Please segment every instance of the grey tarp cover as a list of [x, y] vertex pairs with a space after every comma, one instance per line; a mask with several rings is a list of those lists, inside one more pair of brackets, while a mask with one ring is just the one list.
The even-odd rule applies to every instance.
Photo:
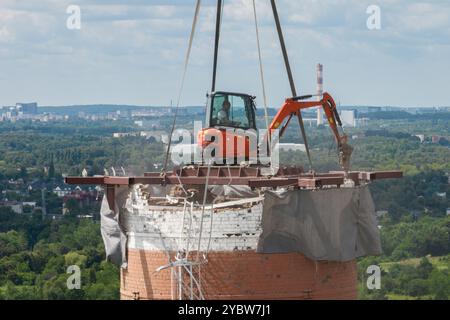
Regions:
[[115, 201], [115, 212], [109, 207], [106, 195], [103, 198], [100, 211], [101, 219], [101, 233], [104, 243], [107, 260], [119, 266], [126, 267], [127, 260], [126, 255], [126, 248], [127, 242], [126, 231], [124, 230], [120, 221], [120, 213], [122, 209], [129, 191], [128, 187], [116, 187], [115, 192], [116, 196]]
[[266, 192], [263, 211], [262, 223], [263, 231], [260, 237], [257, 251], [261, 253], [276, 253], [299, 252], [316, 261], [324, 260], [331, 261], [348, 261], [360, 256], [381, 254], [381, 244], [375, 214], [374, 204], [368, 186], [353, 188], [330, 189], [311, 191], [302, 190], [288, 191], [279, 194], [272, 192]]
[[211, 192], [217, 196], [221, 195], [224, 196], [232, 198], [240, 198], [238, 199], [251, 198], [258, 197], [259, 194], [251, 189], [250, 187], [246, 186], [222, 185], [224, 186], [213, 186], [210, 188]]

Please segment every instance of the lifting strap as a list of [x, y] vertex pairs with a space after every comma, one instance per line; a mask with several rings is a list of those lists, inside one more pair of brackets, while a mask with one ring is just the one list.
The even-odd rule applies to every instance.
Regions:
[[167, 149], [163, 168], [163, 172], [166, 172], [170, 150], [172, 142], [172, 136], [175, 128], [181, 97], [184, 86], [185, 80], [186, 75], [193, 43], [194, 37], [201, 5], [201, 0], [197, 0], [194, 17], [192, 25], [191, 32], [189, 40], [188, 49], [186, 53], [182, 78], [177, 100], [177, 104], [169, 137], [169, 141]]
[[[275, 0], [271, 0], [271, 4], [276, 26], [281, 48], [289, 81], [293, 97], [297, 97], [297, 92], [295, 86], [291, 69], [287, 52], [280, 22]], [[309, 145], [307, 139], [301, 111], [299, 109], [298, 113], [298, 117], [301, 131], [305, 146], [310, 168], [312, 171], [312, 162], [310, 154]]]
[[263, 65], [262, 58], [259, 32], [257, 16], [255, 0], [252, 0], [255, 26], [257, 46], [258, 50], [259, 66], [260, 72], [260, 76], [262, 88], [263, 99], [265, 119], [268, 141], [268, 155], [270, 158], [270, 162], [272, 166], [271, 152], [272, 154], [271, 143], [271, 135], [269, 131], [268, 105], [267, 100], [266, 89], [265, 85]]

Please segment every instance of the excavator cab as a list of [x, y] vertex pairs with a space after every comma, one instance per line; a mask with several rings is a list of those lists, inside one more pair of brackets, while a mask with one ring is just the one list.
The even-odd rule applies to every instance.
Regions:
[[230, 128], [247, 130], [252, 129], [256, 130], [255, 109], [256, 109], [254, 99], [256, 97], [244, 94], [225, 92], [214, 92], [209, 97], [206, 113], [206, 128]]
[[[225, 92], [215, 92], [208, 96], [206, 115], [206, 127], [199, 132], [198, 139], [199, 146], [203, 150], [208, 147], [214, 147], [210, 155], [215, 159], [216, 165], [224, 162], [237, 164], [238, 159], [250, 159], [250, 157], [256, 158], [257, 152], [256, 116], [255, 97], [245, 94]], [[255, 143], [255, 148], [251, 147], [250, 137]], [[205, 158], [204, 151], [202, 157]]]

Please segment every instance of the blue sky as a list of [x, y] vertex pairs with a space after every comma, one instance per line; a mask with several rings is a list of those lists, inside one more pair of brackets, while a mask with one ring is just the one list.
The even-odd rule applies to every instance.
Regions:
[[[152, 105], [167, 105], [171, 99], [176, 99], [195, 4], [195, 0], [20, 0], [0, 0], [0, 105], [10, 105], [20, 101], [36, 101], [41, 105], [58, 105], [102, 103]], [[449, 106], [450, 78], [450, 0], [424, 1], [398, 0], [277, 0], [279, 11], [298, 91], [303, 94], [315, 92], [315, 67], [318, 62], [324, 64], [325, 89], [344, 105]], [[251, 0], [225, 0], [224, 16], [217, 89], [251, 93], [261, 98]], [[198, 105], [205, 103], [205, 93], [210, 89], [215, 11], [215, 0], [203, 0], [199, 25], [181, 105]], [[270, 106], [279, 106], [290, 93], [268, 0], [257, 0], [257, 5], [269, 102]], [[72, 4], [81, 6], [81, 30], [66, 29], [67, 7]], [[381, 8], [381, 30], [369, 30], [366, 25], [367, 17], [366, 8], [373, 3]]]

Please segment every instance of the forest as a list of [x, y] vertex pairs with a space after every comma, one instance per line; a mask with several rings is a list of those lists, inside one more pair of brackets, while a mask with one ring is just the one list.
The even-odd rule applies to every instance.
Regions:
[[[63, 175], [80, 175], [84, 168], [92, 175], [103, 174], [105, 168], [123, 167], [128, 174], [141, 174], [146, 171], [159, 171], [164, 158], [164, 145], [152, 139], [137, 137], [112, 138], [113, 132], [136, 132], [150, 128], [138, 128], [131, 120], [91, 122], [73, 120], [64, 122], [40, 123], [23, 121], [15, 123], [0, 122], [0, 201], [34, 201], [38, 207], [42, 204], [42, 191], [44, 187], [48, 217], [39, 210], [27, 211], [19, 215], [8, 207], [0, 206], [0, 299], [119, 299], [119, 269], [106, 261], [101, 237], [97, 203], [80, 209], [75, 203], [68, 203], [66, 214], [62, 215], [62, 200], [51, 190], [63, 184]], [[368, 126], [345, 129], [354, 147], [352, 170], [404, 170], [404, 179], [372, 183], [371, 188], [378, 216], [384, 255], [377, 257], [367, 257], [359, 259], [359, 293], [361, 299], [448, 299], [450, 295], [450, 218], [448, 214], [450, 191], [450, 148], [445, 145], [432, 143], [430, 137], [434, 135], [449, 135], [449, 122], [445, 120], [410, 117], [403, 119], [386, 119], [381, 116], [370, 121]], [[315, 171], [338, 170], [335, 146], [328, 128], [307, 127]], [[380, 290], [368, 290], [365, 284], [367, 277], [366, 269], [371, 265], [379, 265], [382, 270], [382, 286]], [[68, 290], [66, 284], [68, 277], [67, 268], [71, 265], [80, 265], [82, 273], [81, 290]], [[281, 163], [288, 165], [307, 164], [306, 154], [299, 152], [285, 152], [280, 155]], [[298, 128], [288, 129], [284, 142], [299, 143]], [[180, 126], [192, 127], [192, 117], [181, 117]], [[416, 134], [424, 134], [427, 138], [422, 144]], [[162, 127], [171, 121], [167, 119], [161, 119]], [[80, 214], [92, 215], [92, 218], [80, 218]]]
[[[21, 299], [47, 299], [56, 300], [75, 299], [102, 300], [119, 298], [119, 271], [117, 267], [105, 261], [99, 223], [86, 220], [81, 220], [70, 214], [65, 216], [60, 220], [43, 220], [40, 215], [26, 216], [21, 216], [3, 209], [0, 214], [0, 299], [8, 300]], [[66, 282], [68, 278], [67, 267], [75, 264], [81, 268], [81, 290], [68, 290]]]

